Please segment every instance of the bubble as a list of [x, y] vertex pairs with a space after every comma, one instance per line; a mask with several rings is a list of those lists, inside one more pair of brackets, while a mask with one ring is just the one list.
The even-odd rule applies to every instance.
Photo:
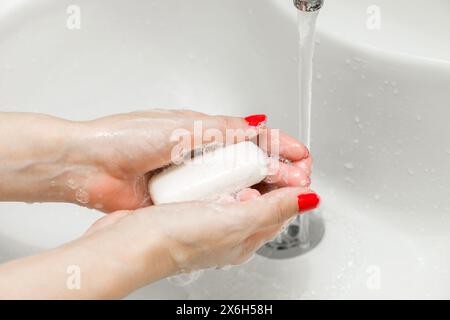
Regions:
[[66, 183], [67, 187], [68, 187], [73, 190], [75, 190], [77, 188], [77, 184], [75, 180], [73, 179], [69, 179]]
[[349, 162], [348, 162], [344, 164], [344, 167], [349, 170], [355, 169], [354, 168], [354, 167], [353, 163]]
[[185, 273], [177, 275], [167, 278], [168, 281], [173, 284], [177, 286], [182, 286], [180, 287], [186, 286], [194, 282], [200, 278], [203, 273], [203, 269], [199, 271], [195, 271], [190, 273]]
[[87, 204], [89, 201], [89, 195], [86, 190], [80, 188], [80, 189], [77, 190], [75, 196], [77, 201], [83, 204]]

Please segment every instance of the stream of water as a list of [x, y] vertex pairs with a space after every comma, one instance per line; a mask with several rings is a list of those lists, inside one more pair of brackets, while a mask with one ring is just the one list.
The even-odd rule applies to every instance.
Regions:
[[[298, 10], [299, 51], [298, 56], [299, 74], [298, 78], [299, 84], [299, 139], [310, 149], [311, 123], [312, 82], [313, 72], [313, 59], [315, 43], [315, 30], [317, 17], [319, 11], [307, 12]], [[299, 237], [301, 245], [306, 248], [310, 246], [309, 223], [309, 215], [305, 214], [297, 217], [296, 223], [299, 225]]]

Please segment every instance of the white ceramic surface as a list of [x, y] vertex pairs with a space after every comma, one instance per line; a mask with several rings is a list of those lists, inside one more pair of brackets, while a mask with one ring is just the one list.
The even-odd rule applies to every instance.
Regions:
[[[326, 234], [318, 248], [303, 257], [280, 261], [257, 257], [248, 264], [225, 271], [210, 271], [188, 287], [178, 287], [164, 280], [131, 294], [134, 298], [450, 298], [450, 126], [450, 19], [450, 3], [445, 0], [427, 1], [427, 11], [420, 0], [344, 0], [328, 0], [319, 16], [314, 82], [312, 146], [315, 163], [314, 187], [323, 197], [322, 212], [326, 220]], [[87, 119], [108, 114], [154, 107], [190, 107], [204, 112], [242, 115], [267, 112], [271, 124], [293, 134], [297, 133], [297, 49], [296, 12], [290, 0], [108, 0], [1, 0], [0, 5], [0, 110], [41, 112], [74, 119]], [[100, 214], [74, 205], [2, 203], [0, 207], [0, 256], [2, 261], [51, 248], [80, 235]], [[81, 30], [69, 30], [66, 26], [67, 6], [77, 4], [81, 10]], [[381, 29], [372, 31], [366, 28], [368, 5], [378, 5], [381, 10]]]

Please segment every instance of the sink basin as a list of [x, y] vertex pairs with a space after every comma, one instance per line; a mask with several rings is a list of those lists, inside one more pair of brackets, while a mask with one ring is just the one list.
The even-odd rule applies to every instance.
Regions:
[[[320, 210], [325, 219], [326, 233], [319, 246], [304, 256], [285, 260], [272, 260], [258, 256], [245, 265], [225, 270], [208, 270], [193, 284], [179, 286], [164, 280], [139, 290], [128, 297], [133, 299], [236, 298], [274, 299], [339, 299], [450, 298], [450, 127], [447, 122], [450, 115], [450, 21], [444, 15], [450, 8], [447, 0], [433, 0], [436, 9], [423, 15], [420, 0], [342, 0], [326, 2], [319, 16], [313, 89], [312, 151], [315, 159], [313, 186], [324, 200]], [[124, 1], [77, 0], [81, 15], [81, 29], [67, 29], [68, 7], [73, 1], [51, 0], [3, 0], [0, 7], [0, 111], [38, 112], [78, 120], [154, 107], [190, 108], [205, 112], [239, 115], [268, 113], [271, 126], [297, 134], [297, 45], [296, 12], [291, 1], [145, 0]], [[80, 236], [102, 214], [73, 205], [2, 203], [0, 207], [0, 262], [39, 252]], [[377, 5], [381, 13], [381, 29], [366, 29], [367, 7]]]

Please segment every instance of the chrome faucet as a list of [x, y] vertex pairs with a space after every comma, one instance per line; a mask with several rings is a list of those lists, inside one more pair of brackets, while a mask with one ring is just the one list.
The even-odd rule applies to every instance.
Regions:
[[324, 0], [294, 0], [294, 4], [297, 8], [298, 9], [302, 11], [308, 11], [306, 12], [316, 11], [320, 9], [322, 7]]
[[[263, 247], [258, 250], [258, 254], [269, 258], [280, 259], [292, 258], [306, 253], [310, 251], [318, 245], [324, 236], [325, 227], [321, 212], [318, 210], [314, 210], [304, 217], [295, 219], [276, 239], [270, 242], [266, 243]], [[294, 5], [298, 10], [306, 12], [313, 12], [318, 10], [322, 7], [324, 0], [294, 0]]]

